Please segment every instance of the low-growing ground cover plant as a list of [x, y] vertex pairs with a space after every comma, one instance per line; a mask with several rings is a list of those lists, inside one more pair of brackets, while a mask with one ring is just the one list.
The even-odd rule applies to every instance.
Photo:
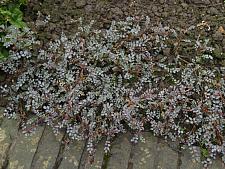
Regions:
[[[4, 0], [0, 2], [0, 40], [0, 60], [1, 60], [8, 57], [9, 53], [8, 53], [9, 51], [8, 46], [4, 46], [2, 39], [4, 39], [4, 41], [9, 41], [10, 43], [10, 39], [6, 39], [9, 38], [5, 35], [9, 32], [7, 32], [7, 27], [11, 25], [12, 26], [18, 29], [24, 30], [27, 26], [23, 20], [23, 12], [21, 11], [21, 7], [25, 5], [27, 2], [27, 0]], [[12, 34], [12, 35], [16, 36], [13, 34]]]
[[[83, 24], [80, 18], [78, 32], [73, 36], [67, 37], [63, 32], [60, 39], [50, 42], [46, 48], [40, 49], [37, 55], [32, 54], [32, 50], [21, 50], [10, 51], [10, 57], [0, 64], [0, 68], [7, 73], [16, 74], [12, 82], [1, 85], [1, 95], [9, 97], [9, 104], [5, 111], [5, 116], [12, 118], [18, 118], [22, 121], [21, 127], [25, 134], [30, 134], [40, 124], [46, 123], [52, 127], [55, 133], [65, 128], [69, 138], [77, 140], [88, 139], [88, 152], [93, 156], [95, 149], [94, 144], [106, 136], [105, 152], [109, 151], [111, 139], [117, 134], [129, 130], [134, 134], [132, 141], [137, 142], [141, 138], [141, 132], [148, 128], [155, 134], [192, 147], [193, 151], [197, 152], [193, 146], [201, 146], [201, 157], [206, 167], [219, 153], [225, 163], [225, 148], [224, 131], [225, 120], [224, 116], [225, 108], [225, 68], [221, 66], [216, 66], [212, 52], [213, 48], [209, 46], [210, 42], [206, 39], [180, 39], [183, 29], [174, 29], [161, 25], [150, 27], [151, 18], [129, 17], [122, 21], [113, 21], [108, 29], [96, 29], [92, 28], [93, 21], [89, 24]], [[180, 43], [187, 43], [192, 50], [185, 57], [176, 53], [179, 45], [177, 42], [178, 38]], [[37, 43], [30, 33], [26, 40], [31, 44]], [[187, 31], [191, 31], [197, 27], [190, 27]]]

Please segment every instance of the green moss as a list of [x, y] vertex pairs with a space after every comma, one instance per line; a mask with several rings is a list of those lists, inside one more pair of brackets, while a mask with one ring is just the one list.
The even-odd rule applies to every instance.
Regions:
[[104, 154], [102, 167], [100, 168], [104, 169], [107, 169], [108, 163], [110, 158], [110, 154], [108, 153], [106, 154]]
[[222, 52], [222, 48], [218, 45], [216, 43], [215, 48], [213, 51], [213, 53], [212, 53], [214, 58], [221, 59], [225, 58], [225, 54]]

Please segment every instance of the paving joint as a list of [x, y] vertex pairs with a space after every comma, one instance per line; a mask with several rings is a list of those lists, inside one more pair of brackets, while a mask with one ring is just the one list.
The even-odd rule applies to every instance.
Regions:
[[32, 160], [30, 169], [34, 169], [35, 165], [34, 167], [35, 164], [34, 164], [38, 151], [40, 145], [43, 137], [44, 135], [44, 133], [46, 129], [46, 125], [45, 124], [43, 131], [39, 140], [38, 143], [37, 147], [33, 156], [33, 159]]
[[85, 169], [85, 163], [87, 159], [88, 154], [87, 151], [87, 146], [88, 140], [86, 139], [84, 148], [83, 149], [79, 162], [78, 169]]
[[65, 145], [66, 147], [64, 140], [65, 142], [65, 140], [68, 136], [65, 131], [64, 133], [61, 144], [60, 145], [59, 151], [54, 165], [52, 169], [58, 169], [63, 159], [63, 154], [65, 149]]

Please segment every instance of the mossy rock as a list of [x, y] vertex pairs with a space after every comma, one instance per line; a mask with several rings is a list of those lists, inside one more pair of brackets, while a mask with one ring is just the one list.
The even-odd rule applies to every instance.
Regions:
[[213, 51], [212, 55], [214, 58], [221, 59], [225, 59], [225, 53], [222, 52], [222, 48], [220, 46], [216, 45], [215, 44], [215, 49]]

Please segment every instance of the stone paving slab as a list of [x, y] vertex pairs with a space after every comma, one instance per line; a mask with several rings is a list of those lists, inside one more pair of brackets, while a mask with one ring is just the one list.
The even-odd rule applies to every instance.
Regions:
[[79, 164], [81, 157], [85, 144], [85, 142], [83, 141], [76, 141], [74, 142], [69, 144], [68, 147], [66, 147], [62, 155], [63, 157], [60, 165], [58, 169], [78, 169]]
[[38, 127], [34, 134], [31, 136], [25, 136], [23, 133], [19, 132], [18, 135], [17, 139], [16, 139], [14, 147], [11, 147], [11, 148], [9, 152], [9, 164], [7, 168], [8, 169], [30, 169], [33, 157], [38, 147], [38, 143], [41, 137], [44, 130], [44, 127]]
[[3, 117], [3, 111], [4, 109], [0, 107], [0, 168], [2, 168], [8, 164], [8, 154], [10, 147], [14, 145], [15, 144], [14, 140], [17, 138], [18, 128], [18, 122], [15, 120], [11, 120], [4, 118]]
[[176, 169], [178, 165], [178, 153], [175, 151], [170, 147], [168, 145], [166, 142], [158, 138], [158, 143], [156, 151], [154, 152], [155, 154], [155, 158], [154, 156], [155, 162], [155, 169]]
[[212, 164], [209, 168], [210, 169], [224, 169], [225, 167], [225, 166], [222, 161], [223, 160], [218, 159], [216, 160], [214, 160]]
[[202, 169], [202, 164], [198, 162], [192, 158], [192, 154], [191, 154], [189, 149], [186, 148], [186, 149], [182, 151], [181, 158], [181, 162], [180, 169], [187, 169], [187, 165], [188, 167], [188, 169]]
[[108, 164], [107, 169], [126, 169], [129, 161], [131, 150], [132, 145], [131, 144], [130, 142], [131, 138], [130, 134], [126, 133], [128, 134], [119, 135], [112, 144], [112, 148], [110, 154], [111, 154], [109, 160]]
[[31, 169], [51, 169], [54, 167], [58, 154], [63, 136], [63, 134], [60, 134], [57, 138], [54, 134], [50, 128], [50, 127], [47, 126], [44, 131], [43, 134], [43, 135], [39, 143], [38, 144], [38, 148], [36, 152], [31, 165]]
[[132, 164], [133, 168], [134, 169], [154, 169], [154, 164], [155, 158], [154, 160], [155, 154], [155, 153], [157, 146], [157, 138], [152, 135], [152, 134], [148, 132], [144, 132], [146, 133], [143, 133], [143, 138], [144, 136], [145, 140], [144, 142], [139, 142], [138, 144], [134, 145], [133, 152], [133, 156], [131, 160], [130, 160]]
[[[186, 149], [182, 151], [181, 160], [181, 164], [179, 169], [201, 169], [203, 168], [203, 164], [202, 163], [197, 161], [192, 158], [192, 154], [191, 154], [189, 149], [187, 147]], [[208, 169], [221, 169], [225, 168], [225, 166], [222, 161], [221, 159], [216, 159], [215, 161], [214, 159], [212, 165], [209, 166]]]
[[[154, 136], [148, 132], [144, 132], [143, 135], [145, 142], [140, 142], [135, 145], [130, 142], [131, 137], [130, 133], [118, 135], [112, 143], [112, 147], [108, 157], [104, 158], [104, 140], [100, 142], [97, 146], [94, 162], [90, 165], [85, 146], [85, 141], [76, 141], [73, 143], [69, 144], [69, 149], [62, 149], [62, 139], [64, 135], [63, 132], [57, 136], [54, 135], [50, 127], [39, 127], [35, 134], [28, 138], [19, 131], [18, 133], [18, 124], [16, 120], [9, 120], [5, 118], [2, 118], [0, 113], [0, 168], [3, 169], [202, 169], [203, 167], [201, 163], [193, 162], [189, 149], [184, 150], [180, 153], [177, 152], [176, 143], [165, 142], [161, 139]], [[214, 163], [208, 169], [221, 169], [225, 168], [224, 164], [222, 162], [220, 158], [212, 162]], [[59, 165], [54, 165], [60, 160]]]

